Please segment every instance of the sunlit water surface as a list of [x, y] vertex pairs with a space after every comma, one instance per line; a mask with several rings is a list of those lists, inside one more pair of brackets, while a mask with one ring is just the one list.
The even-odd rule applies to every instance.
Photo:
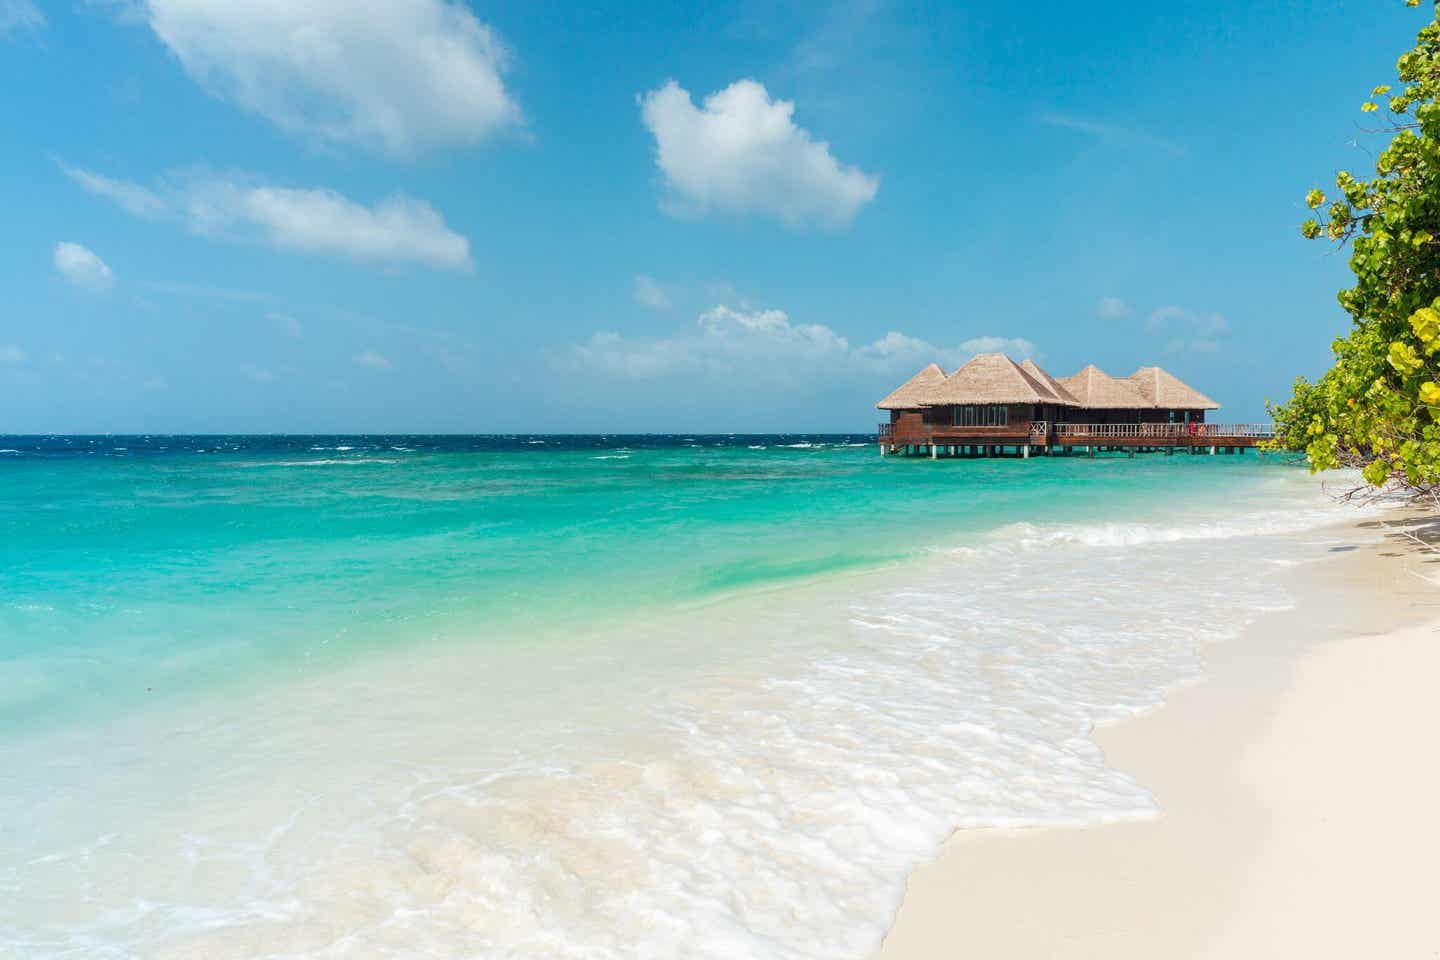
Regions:
[[0, 954], [20, 957], [863, 958], [878, 945], [911, 870], [959, 826], [1093, 822], [1154, 814], [1144, 787], [1105, 766], [1088, 729], [1157, 704], [1168, 689], [1202, 675], [1204, 647], [1287, 602], [1273, 571], [1325, 555], [1349, 518], [1301, 468], [1260, 457], [1161, 456], [975, 461], [882, 460], [864, 437], [663, 437], [0, 438]]

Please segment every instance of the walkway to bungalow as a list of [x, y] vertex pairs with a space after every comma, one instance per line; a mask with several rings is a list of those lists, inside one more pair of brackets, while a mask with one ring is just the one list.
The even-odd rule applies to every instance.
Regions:
[[1158, 423], [1053, 423], [1031, 420], [1027, 430], [1008, 426], [961, 426], [883, 422], [879, 426], [878, 439], [882, 455], [927, 456], [932, 458], [1051, 455], [1088, 455], [1108, 451], [1175, 453], [1177, 449], [1195, 454], [1240, 453], [1273, 437], [1273, 427], [1268, 424]]

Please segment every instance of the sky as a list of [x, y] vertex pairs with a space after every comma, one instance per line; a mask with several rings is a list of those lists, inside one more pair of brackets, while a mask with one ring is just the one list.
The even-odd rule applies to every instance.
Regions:
[[1116, 376], [1159, 363], [1220, 402], [1222, 422], [1257, 422], [1297, 375], [1319, 375], [1348, 320], [1334, 300], [1349, 276], [1344, 251], [1299, 238], [1307, 188], [1331, 186], [1335, 170], [1369, 171], [1379, 147], [1357, 110], [1373, 85], [1388, 82], [1427, 14], [1398, 0], [1075, 2], [833, 3], [578, 4], [506, 0], [0, 0], [0, 434], [190, 432], [792, 432], [874, 430], [876, 401], [932, 359], [951, 369], [975, 353], [1000, 350], [1065, 376], [1092, 362]]

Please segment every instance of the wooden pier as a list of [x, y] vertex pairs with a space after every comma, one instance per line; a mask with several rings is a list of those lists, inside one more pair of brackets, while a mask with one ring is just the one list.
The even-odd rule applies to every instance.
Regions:
[[938, 458], [1015, 457], [1026, 458], [1033, 455], [1069, 455], [1094, 456], [1097, 452], [1122, 451], [1133, 455], [1138, 452], [1187, 452], [1193, 454], [1238, 454], [1273, 437], [1273, 426], [1266, 424], [1167, 423], [1051, 423], [1047, 421], [1029, 421], [1022, 430], [1011, 424], [1000, 426], [957, 426], [922, 422], [917, 418], [879, 423], [878, 440], [882, 454]]

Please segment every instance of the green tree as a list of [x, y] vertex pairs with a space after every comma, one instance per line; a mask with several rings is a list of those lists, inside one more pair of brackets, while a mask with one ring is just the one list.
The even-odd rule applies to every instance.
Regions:
[[1335, 365], [1316, 382], [1297, 379], [1290, 402], [1270, 408], [1277, 426], [1277, 447], [1305, 452], [1313, 471], [1349, 466], [1361, 467], [1366, 481], [1376, 487], [1393, 481], [1420, 493], [1440, 490], [1440, 29], [1440, 27], [1440, 0], [1433, 18], [1418, 34], [1416, 46], [1397, 60], [1400, 87], [1376, 86], [1360, 109], [1367, 115], [1383, 114], [1387, 120], [1376, 132], [1392, 137], [1367, 181], [1342, 170], [1336, 175], [1334, 199], [1315, 188], [1304, 199], [1315, 215], [1301, 226], [1302, 236], [1350, 246], [1355, 285], [1338, 293], [1339, 302], [1355, 321], [1351, 333], [1334, 341]]

